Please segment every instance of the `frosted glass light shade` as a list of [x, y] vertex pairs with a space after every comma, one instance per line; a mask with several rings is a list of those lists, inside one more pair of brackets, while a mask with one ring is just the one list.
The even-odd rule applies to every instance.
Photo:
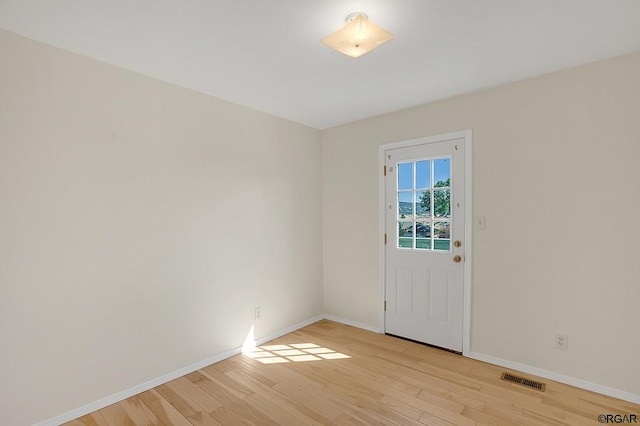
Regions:
[[347, 16], [347, 22], [341, 29], [326, 37], [321, 41], [326, 45], [344, 54], [355, 58], [371, 51], [394, 38], [393, 35], [371, 22], [365, 14], [358, 13]]

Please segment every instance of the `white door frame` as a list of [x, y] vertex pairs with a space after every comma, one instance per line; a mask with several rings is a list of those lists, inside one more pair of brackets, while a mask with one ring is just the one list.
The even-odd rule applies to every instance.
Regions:
[[464, 356], [469, 356], [470, 352], [471, 310], [472, 262], [472, 227], [473, 223], [472, 208], [472, 130], [451, 133], [386, 144], [379, 146], [379, 197], [379, 309], [379, 322], [382, 334], [386, 330], [384, 309], [386, 265], [385, 246], [384, 236], [386, 231], [385, 186], [385, 177], [383, 173], [385, 162], [385, 151], [390, 149], [401, 148], [463, 138], [465, 142], [465, 202], [463, 207], [465, 215], [464, 274], [463, 288], [464, 294], [463, 305], [463, 339], [462, 352]]

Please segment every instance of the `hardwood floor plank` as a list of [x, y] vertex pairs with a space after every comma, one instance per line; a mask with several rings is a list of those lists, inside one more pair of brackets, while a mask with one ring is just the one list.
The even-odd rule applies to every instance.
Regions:
[[463, 416], [473, 421], [477, 421], [477, 425], [498, 426], [513, 426], [513, 423], [503, 419], [493, 416], [482, 411], [476, 410], [472, 408], [465, 407], [462, 413]]
[[224, 389], [223, 387], [219, 386], [211, 380], [209, 376], [206, 375], [200, 370], [184, 376], [195, 385], [221, 403], [222, 405], [227, 406], [232, 405], [237, 398], [237, 396], [232, 394]]
[[342, 410], [338, 408], [328, 399], [318, 398], [312, 393], [307, 392], [306, 389], [298, 384], [288, 383], [280, 383], [273, 387], [289, 399], [297, 402], [298, 404], [303, 405], [318, 413], [322, 413], [322, 416], [327, 419], [328, 424], [329, 423], [341, 414]]
[[373, 418], [377, 418], [388, 421], [392, 424], [401, 425], [407, 425], [422, 426], [419, 422], [408, 417], [389, 408], [383, 404], [379, 404], [374, 402], [368, 401], [358, 401], [356, 405], [373, 416]]
[[232, 411], [224, 406], [222, 406], [210, 413], [210, 416], [218, 422], [223, 425], [236, 426], [247, 425], [251, 425], [251, 423], [242, 419]]
[[[241, 398], [227, 387], [217, 380], [213, 380], [210, 375], [200, 371], [192, 373], [186, 376], [190, 380], [206, 392], [210, 394], [217, 400], [221, 402], [224, 406], [209, 414], [219, 422], [218, 416], [222, 413], [224, 419], [229, 417], [227, 412], [221, 408], [228, 410], [248, 424], [265, 425], [276, 425], [270, 419], [254, 409]], [[247, 397], [251, 392], [246, 393]], [[239, 389], [235, 385], [234, 389]]]
[[452, 381], [447, 377], [442, 377], [437, 370], [434, 373], [426, 371], [414, 369], [402, 366], [392, 374], [392, 377], [422, 389], [422, 386], [426, 383], [434, 384], [440, 387], [454, 391], [459, 391], [463, 389], [474, 390], [479, 391], [482, 387], [482, 382], [467, 380], [463, 382], [457, 381]]
[[464, 426], [470, 426], [476, 423], [471, 421], [462, 414], [465, 407], [464, 407], [458, 412], [453, 412], [444, 408], [438, 406], [429, 402], [423, 401], [424, 405], [422, 407], [423, 411], [430, 416], [436, 417], [443, 420], [459, 425]]
[[579, 395], [577, 398], [577, 407], [578, 409], [596, 416], [603, 413], [611, 411], [612, 409], [616, 412], [621, 414], [626, 413], [628, 414], [636, 412], [640, 417], [640, 413], [637, 413], [637, 407], [634, 408], [634, 404], [621, 401], [599, 395], [594, 394], [590, 395]]
[[230, 393], [236, 397], [242, 399], [250, 395], [252, 391], [231, 379], [228, 376], [209, 366], [202, 369], [200, 373], [205, 375], [219, 386], [225, 389]]
[[288, 383], [282, 383], [275, 386], [276, 389], [288, 393], [289, 398], [299, 398], [304, 397], [311, 403], [306, 405], [315, 406], [324, 416], [329, 417], [333, 420], [338, 417], [341, 413], [345, 413], [354, 418], [363, 421], [367, 424], [379, 424], [382, 420], [382, 424], [386, 423], [383, 419], [371, 415], [367, 410], [335, 393], [326, 387], [316, 386], [309, 384], [304, 385], [298, 388], [298, 393], [295, 392], [295, 387], [288, 387]]
[[277, 378], [275, 379], [271, 376], [263, 371], [264, 369], [259, 366], [254, 365], [241, 361], [246, 357], [242, 354], [233, 357], [229, 359], [229, 365], [234, 366], [229, 372], [241, 371], [264, 384], [265, 385], [271, 387], [278, 383]]
[[443, 398], [464, 406], [481, 410], [484, 408], [486, 398], [481, 395], [480, 396], [478, 391], [470, 390], [467, 388], [459, 386], [452, 386], [454, 390], [450, 390], [435, 383], [427, 382], [423, 382], [421, 392], [430, 393], [441, 398]]
[[234, 371], [226, 374], [233, 374], [236, 378], [254, 391], [254, 393], [246, 399], [250, 400], [255, 395], [259, 395], [277, 406], [281, 409], [290, 413], [297, 418], [304, 424], [328, 424], [328, 420], [307, 407], [296, 403], [287, 398], [277, 391], [248, 375], [243, 371]]
[[522, 415], [527, 418], [535, 420], [539, 423], [546, 425], [557, 426], [561, 426], [568, 425], [564, 418], [560, 419], [555, 417], [549, 416], [544, 415], [534, 411], [527, 409], [523, 409]]
[[524, 416], [524, 409], [518, 409], [516, 406], [508, 404], [500, 404], [486, 403], [483, 412], [493, 416], [507, 421], [512, 424], [516, 424], [528, 426], [533, 426], [541, 424], [548, 424], [546, 423], [542, 423], [542, 417], [538, 417], [537, 420], [528, 416]]
[[399, 400], [393, 398], [389, 396], [385, 395], [377, 402], [385, 407], [389, 409], [397, 412], [409, 418], [414, 420], [418, 420], [424, 415], [423, 411], [415, 408]]
[[591, 425], [597, 425], [602, 423], [597, 421], [597, 417], [592, 418], [588, 418], [571, 413], [566, 413], [565, 418], [565, 422], [570, 425], [574, 426]]
[[185, 417], [189, 417], [201, 412], [202, 410], [197, 405], [187, 398], [184, 397], [179, 393], [175, 391], [169, 386], [166, 384], [156, 387], [154, 390], [164, 399]]
[[404, 394], [417, 397], [422, 389], [415, 386], [408, 385], [399, 380], [393, 378], [384, 374], [380, 374], [369, 369], [367, 364], [361, 365], [340, 365], [336, 366], [335, 370], [345, 377], [356, 383], [360, 383], [367, 386], [373, 390], [388, 395], [390, 391], [395, 393]]
[[99, 411], [91, 413], [74, 420], [70, 422], [65, 423], [65, 426], [108, 426], [108, 424]]
[[[449, 422], [438, 417], [432, 415], [428, 413], [425, 413], [420, 417], [419, 422], [431, 426], [457, 426], [457, 424]], [[476, 421], [472, 421], [470, 424], [476, 425]]]
[[249, 404], [280, 425], [313, 425], [314, 421], [308, 417], [296, 416], [287, 410], [283, 410], [279, 405], [275, 404], [270, 400], [259, 393], [255, 393], [246, 398]]
[[162, 423], [166, 425], [187, 426], [192, 424], [177, 410], [155, 390], [151, 388], [151, 390], [139, 394], [140, 398], [144, 403]]
[[246, 401], [242, 400], [236, 402], [227, 408], [231, 411], [244, 421], [250, 424], [258, 426], [275, 426], [279, 424], [272, 420], [266, 415], [254, 407]]
[[341, 414], [341, 415], [336, 418], [332, 424], [343, 426], [369, 426], [365, 423], [344, 413]]
[[199, 412], [195, 414], [186, 419], [193, 425], [198, 426], [217, 426], [222, 424], [214, 419], [207, 413]]
[[206, 392], [205, 392], [185, 377], [181, 377], [166, 384], [167, 386], [184, 397], [188, 398], [199, 407], [204, 412], [209, 413], [217, 409], [222, 406], [222, 404]]
[[135, 425], [133, 420], [126, 411], [123, 406], [124, 401], [111, 405], [100, 410], [100, 412], [105, 420], [109, 426], [130, 425]]
[[[215, 426], [220, 425], [367, 425], [503, 426], [522, 425], [577, 426], [597, 424], [597, 415], [605, 413], [640, 415], [640, 405], [618, 400], [541, 378], [547, 385], [545, 393], [499, 380], [501, 373], [509, 370], [416, 343], [323, 320], [258, 347], [259, 353], [237, 355], [67, 423], [68, 426], [179, 425]], [[300, 354], [311, 361], [301, 363]]]
[[133, 420], [134, 424], [160, 425], [164, 424], [159, 419], [143, 402], [139, 397], [133, 397], [121, 402], [125, 410]]

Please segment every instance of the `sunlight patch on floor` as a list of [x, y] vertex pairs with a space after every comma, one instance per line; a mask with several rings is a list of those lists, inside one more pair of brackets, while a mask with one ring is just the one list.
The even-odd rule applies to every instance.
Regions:
[[268, 364], [294, 362], [318, 361], [325, 360], [346, 359], [351, 357], [345, 354], [311, 343], [297, 343], [286, 345], [265, 345], [243, 350], [243, 354], [264, 364]]

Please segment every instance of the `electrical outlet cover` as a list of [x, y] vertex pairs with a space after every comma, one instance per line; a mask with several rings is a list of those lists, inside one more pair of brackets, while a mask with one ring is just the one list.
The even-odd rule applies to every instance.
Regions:
[[555, 338], [555, 345], [556, 349], [564, 350], [568, 350], [568, 335], [566, 334], [557, 334]]

